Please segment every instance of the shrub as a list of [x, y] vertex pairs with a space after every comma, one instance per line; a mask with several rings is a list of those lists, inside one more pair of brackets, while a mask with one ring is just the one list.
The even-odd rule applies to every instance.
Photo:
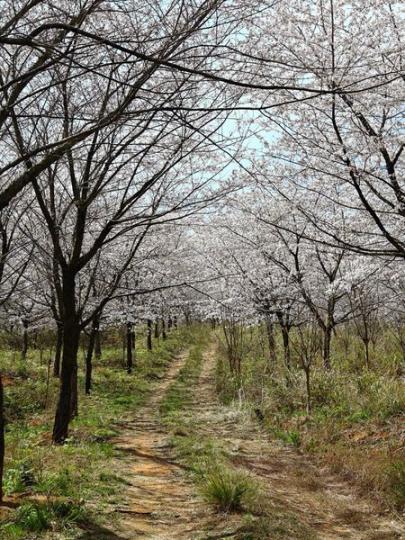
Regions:
[[9, 494], [13, 493], [24, 492], [27, 488], [36, 484], [36, 478], [32, 464], [30, 461], [21, 461], [13, 467], [7, 469], [4, 480], [4, 486], [5, 492]]
[[70, 501], [55, 501], [51, 503], [50, 508], [55, 517], [62, 521], [63, 525], [69, 525], [74, 524], [82, 520], [85, 516], [85, 510], [82, 504], [77, 503]]
[[387, 486], [391, 494], [394, 506], [398, 508], [402, 508], [405, 504], [405, 461], [402, 460], [391, 463], [386, 472], [386, 478]]
[[203, 495], [208, 502], [216, 506], [218, 510], [226, 512], [234, 512], [241, 511], [244, 505], [256, 492], [256, 487], [252, 479], [246, 474], [242, 472], [225, 468], [219, 466], [206, 475], [204, 481], [202, 488]]
[[68, 468], [64, 468], [59, 471], [51, 473], [45, 475], [39, 483], [38, 487], [38, 491], [50, 495], [50, 494], [60, 496], [69, 496], [72, 490], [72, 487], [75, 485], [72, 473]]
[[26, 530], [32, 532], [39, 532], [44, 531], [50, 528], [50, 512], [45, 506], [32, 503], [28, 503], [22, 505], [17, 512], [15, 523]]

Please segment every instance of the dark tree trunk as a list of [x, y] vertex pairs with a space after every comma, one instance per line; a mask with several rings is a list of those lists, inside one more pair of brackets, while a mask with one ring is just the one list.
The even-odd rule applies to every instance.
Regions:
[[79, 320], [76, 313], [74, 276], [69, 275], [67, 271], [63, 278], [63, 349], [61, 370], [60, 387], [58, 401], [55, 416], [52, 439], [56, 443], [63, 443], [68, 436], [69, 423], [72, 416], [72, 404], [74, 406], [74, 398], [72, 403], [72, 396], [75, 392], [73, 386], [77, 381], [77, 358], [80, 336], [80, 331]]
[[71, 392], [70, 418], [70, 420], [78, 416], [78, 371], [77, 360], [76, 363], [74, 367], [72, 375]]
[[137, 350], [136, 349], [136, 339], [135, 326], [134, 323], [132, 327], [131, 338], [131, 342], [133, 351]]
[[159, 324], [158, 320], [156, 320], [154, 326], [154, 335], [155, 339], [159, 339], [160, 334], [159, 329]]
[[21, 360], [25, 360], [27, 355], [28, 349], [28, 323], [24, 318], [23, 323], [23, 334], [22, 339]]
[[93, 355], [93, 351], [95, 351], [96, 338], [98, 329], [98, 321], [93, 321], [89, 338], [89, 341], [86, 356], [86, 362], [85, 385], [85, 392], [87, 396], [91, 393], [92, 383], [92, 370], [93, 366], [92, 361]]
[[127, 360], [126, 365], [128, 374], [132, 374], [133, 364], [133, 323], [129, 322], [127, 323], [126, 332], [126, 354]]
[[62, 353], [63, 339], [63, 328], [62, 324], [58, 323], [57, 325], [56, 346], [55, 351], [55, 355], [53, 369], [53, 373], [55, 377], [59, 377], [60, 375], [61, 357]]
[[308, 415], [312, 414], [311, 413], [311, 397], [310, 376], [310, 369], [311, 368], [308, 367], [304, 368], [305, 373], [306, 385], [306, 392], [307, 396], [306, 409]]
[[0, 504], [3, 499], [3, 479], [4, 465], [5, 447], [4, 424], [4, 400], [3, 389], [2, 376], [0, 372]]
[[125, 324], [122, 329], [122, 364], [125, 368], [126, 366], [126, 351], [127, 335], [127, 331], [126, 324]]
[[152, 349], [152, 322], [149, 318], [147, 321], [147, 349], [151, 351]]
[[267, 319], [266, 322], [266, 331], [268, 340], [269, 354], [270, 359], [273, 367], [275, 365], [277, 357], [276, 352], [276, 345], [274, 333], [274, 326], [271, 320]]
[[174, 316], [173, 320], [173, 324], [174, 328], [176, 328], [177, 330], [178, 325], [177, 316]]
[[364, 339], [363, 342], [364, 343], [365, 357], [366, 368], [369, 369], [370, 369], [370, 343], [369, 339]]
[[101, 338], [101, 334], [99, 326], [99, 321], [97, 318], [97, 322], [96, 320], [97, 325], [95, 329], [94, 344], [94, 354], [96, 359], [99, 360], [101, 359], [102, 355]]
[[169, 317], [168, 322], [168, 328], [169, 332], [171, 330], [173, 325], [173, 321], [171, 317]]
[[291, 370], [291, 359], [290, 342], [290, 338], [289, 334], [290, 330], [288, 326], [282, 325], [281, 328], [283, 343], [284, 357], [284, 361], [286, 366], [288, 370]]
[[167, 338], [166, 329], [166, 325], [165, 320], [163, 317], [161, 320], [162, 338], [164, 340], [168, 339]]
[[327, 371], [331, 369], [330, 356], [331, 348], [332, 328], [328, 325], [323, 331], [324, 334], [323, 339], [323, 361], [324, 367]]

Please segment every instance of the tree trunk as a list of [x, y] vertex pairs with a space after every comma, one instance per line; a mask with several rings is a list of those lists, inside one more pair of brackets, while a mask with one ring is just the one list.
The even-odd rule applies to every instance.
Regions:
[[305, 368], [304, 369], [305, 373], [306, 385], [306, 395], [307, 399], [306, 408], [308, 417], [311, 413], [311, 398], [310, 377], [310, 369], [311, 368], [307, 367]]
[[72, 404], [72, 382], [74, 386], [77, 379], [77, 358], [80, 336], [80, 331], [79, 320], [76, 313], [75, 290], [75, 283], [74, 276], [69, 275], [67, 271], [63, 278], [63, 349], [61, 370], [60, 387], [58, 401], [55, 416], [52, 439], [56, 443], [61, 444], [68, 436], [69, 423], [71, 419], [72, 405], [74, 406], [74, 398]]
[[57, 331], [56, 342], [55, 355], [53, 369], [53, 373], [55, 377], [60, 377], [60, 372], [61, 360], [63, 340], [63, 328], [62, 324], [58, 323], [57, 326]]
[[97, 318], [97, 324], [95, 329], [94, 344], [94, 353], [95, 357], [98, 361], [101, 359], [102, 355], [101, 338], [101, 334], [99, 326], [99, 321]]
[[276, 351], [276, 345], [274, 333], [274, 326], [271, 320], [267, 319], [266, 320], [266, 330], [268, 341], [269, 351], [269, 355], [271, 362], [273, 368], [276, 363], [277, 358]]
[[332, 329], [329, 325], [324, 329], [323, 344], [323, 361], [324, 367], [326, 370], [330, 370], [331, 368], [330, 358], [331, 346]]
[[26, 358], [28, 350], [28, 323], [24, 318], [23, 323], [23, 330], [21, 356], [21, 360], [26, 360]]
[[166, 328], [165, 320], [163, 317], [161, 320], [162, 337], [163, 340], [165, 340], [167, 339]]
[[160, 335], [159, 328], [159, 324], [158, 320], [156, 320], [154, 326], [154, 335], [155, 339], [158, 339]]
[[289, 371], [291, 370], [291, 359], [290, 342], [290, 338], [289, 334], [290, 330], [287, 326], [283, 325], [281, 328], [283, 343], [284, 357], [284, 361], [286, 366]]
[[70, 420], [78, 416], [78, 370], [77, 359], [72, 374], [71, 393], [70, 416]]
[[370, 350], [369, 344], [369, 340], [367, 339], [365, 339], [363, 340], [365, 352], [365, 358], [366, 368], [369, 369], [370, 369], [370, 353], [369, 348]]
[[126, 361], [127, 369], [127, 373], [130, 374], [132, 373], [133, 363], [133, 323], [129, 322], [127, 322], [126, 333], [126, 349], [127, 363]]
[[87, 396], [91, 393], [92, 383], [92, 370], [93, 366], [92, 363], [93, 351], [95, 351], [95, 347], [96, 341], [98, 322], [93, 320], [93, 322], [90, 333], [88, 346], [86, 356], [86, 362], [85, 385], [85, 392]]
[[135, 326], [134, 323], [132, 327], [131, 338], [131, 342], [133, 351], [137, 350], [136, 349], [136, 339]]
[[4, 400], [3, 389], [2, 376], [0, 372], [0, 504], [3, 499], [3, 480], [4, 464], [5, 448], [4, 425]]
[[149, 318], [147, 321], [147, 349], [151, 351], [152, 349], [152, 322]]

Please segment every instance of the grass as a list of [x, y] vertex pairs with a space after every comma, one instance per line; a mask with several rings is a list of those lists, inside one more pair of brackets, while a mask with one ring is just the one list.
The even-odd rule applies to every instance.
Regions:
[[248, 475], [241, 471], [232, 469], [222, 466], [218, 466], [204, 475], [201, 487], [201, 491], [205, 499], [216, 507], [219, 511], [226, 512], [240, 512], [249, 507], [249, 502], [255, 499], [257, 495], [258, 489], [257, 483]]
[[184, 366], [180, 371], [175, 383], [171, 385], [160, 405], [160, 413], [167, 421], [171, 415], [180, 409], [185, 408], [191, 404], [193, 396], [192, 385], [195, 384], [199, 376], [201, 368], [201, 345], [192, 347]]
[[70, 437], [63, 446], [53, 446], [50, 442], [54, 408], [57, 392], [57, 381], [52, 378], [47, 387], [48, 358], [51, 353], [44, 354], [32, 349], [23, 367], [16, 360], [16, 354], [11, 351], [2, 351], [0, 358], [2, 370], [6, 375], [5, 404], [7, 422], [6, 437], [6, 456], [4, 486], [6, 496], [18, 509], [0, 514], [0, 538], [7, 540], [21, 540], [41, 531], [58, 531], [58, 538], [73, 538], [79, 534], [82, 521], [100, 523], [112, 517], [106, 513], [111, 504], [119, 502], [124, 480], [114, 475], [110, 467], [111, 458], [116, 454], [112, 439], [145, 401], [156, 383], [163, 375], [171, 359], [192, 340], [193, 332], [187, 329], [171, 331], [166, 341], [155, 342], [154, 350], [150, 352], [139, 346], [137, 350], [137, 364], [132, 375], [128, 375], [123, 368], [120, 349], [116, 345], [118, 336], [106, 336], [107, 344], [103, 351], [103, 359], [95, 364], [92, 396], [85, 396], [82, 391], [84, 384], [82, 372], [79, 377], [80, 397], [80, 415], [71, 424]]
[[221, 447], [220, 442], [206, 435], [202, 436], [198, 433], [198, 427], [190, 408], [192, 404], [202, 367], [203, 351], [207, 343], [207, 336], [204, 327], [196, 340], [177, 379], [169, 388], [160, 405], [160, 413], [163, 421], [172, 431], [171, 444], [176, 452], [176, 456], [192, 470], [194, 479], [198, 485], [205, 499], [216, 507], [219, 511], [232, 512], [242, 510], [243, 502], [248, 495], [252, 495], [255, 491], [255, 486], [253, 480], [243, 473], [230, 467], [227, 463], [227, 455]]
[[[333, 341], [332, 370], [328, 372], [323, 369], [321, 359], [317, 358], [311, 375], [312, 412], [309, 417], [305, 410], [305, 392], [304, 375], [293, 354], [292, 361], [293, 367], [287, 384], [286, 372], [281, 357], [275, 366], [270, 363], [262, 328], [246, 331], [247, 352], [243, 359], [241, 376], [234, 379], [229, 372], [225, 348], [220, 350], [217, 367], [217, 389], [224, 403], [231, 403], [242, 395], [245, 403], [253, 411], [258, 408], [263, 416], [263, 424], [271, 435], [287, 444], [313, 455], [316, 459], [355, 484], [367, 494], [372, 496], [382, 507], [400, 511], [405, 505], [405, 452], [398, 436], [405, 419], [405, 388], [403, 379], [398, 375], [405, 370], [403, 357], [388, 334], [383, 336], [375, 346], [371, 369], [366, 369], [362, 361], [361, 345], [349, 331], [349, 340], [338, 335]], [[280, 358], [282, 343], [278, 335], [278, 349]]]
[[[208, 436], [205, 430], [200, 430], [199, 419], [195, 417], [191, 406], [197, 389], [202, 366], [203, 351], [207, 343], [207, 335], [203, 332], [190, 352], [178, 379], [169, 388], [160, 408], [162, 420], [172, 431], [170, 442], [175, 459], [186, 465], [190, 471], [190, 475], [201, 495], [218, 514], [218, 519], [222, 520], [221, 514], [231, 514], [239, 520], [240, 528], [231, 535], [236, 540], [262, 540], [266, 538], [281, 540], [296, 538], [303, 540], [311, 540], [315, 538], [312, 533], [300, 520], [297, 516], [290, 513], [269, 499], [259, 481], [252, 475], [233, 464], [231, 454], [227, 449], [227, 443], [218, 436]], [[234, 519], [231, 525], [234, 529]], [[207, 540], [211, 538], [208, 534]]]

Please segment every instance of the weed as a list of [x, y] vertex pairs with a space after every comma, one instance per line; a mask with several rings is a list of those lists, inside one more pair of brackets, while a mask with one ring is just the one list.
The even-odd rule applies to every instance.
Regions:
[[[389, 335], [376, 345], [375, 356], [379, 361], [374, 363], [370, 369], [364, 369], [362, 345], [350, 332], [348, 327], [348, 342], [341, 341], [336, 335], [333, 345], [333, 369], [326, 372], [320, 360], [314, 363], [311, 388], [313, 409], [310, 418], [303, 418], [305, 403], [305, 381], [301, 370], [296, 368], [297, 360], [292, 353], [291, 360], [291, 370], [287, 374], [280, 357], [271, 372], [267, 371], [260, 336], [251, 342], [251, 349], [243, 357], [241, 375], [245, 405], [253, 411], [258, 408], [262, 411], [265, 419], [263, 425], [273, 435], [287, 444], [316, 454], [318, 459], [361, 486], [381, 503], [398, 508], [404, 505], [402, 474], [395, 463], [403, 458], [403, 451], [395, 434], [405, 414], [405, 396], [403, 380], [397, 376], [403, 363], [403, 355], [395, 347]], [[232, 376], [227, 365], [225, 352], [219, 348], [216, 375], [216, 384], [223, 402], [229, 403], [236, 396]], [[370, 450], [374, 459], [364, 462], [364, 454]], [[282, 336], [278, 333], [277, 338], [281, 352]]]
[[32, 503], [26, 503], [19, 507], [15, 521], [16, 524], [27, 531], [34, 532], [40, 532], [50, 528], [51, 514], [46, 506]]
[[117, 337], [110, 340], [110, 347], [104, 347], [102, 361], [95, 361], [93, 374], [94, 378], [92, 396], [83, 395], [83, 373], [79, 371], [80, 414], [71, 424], [70, 437], [64, 446], [50, 446], [50, 435], [58, 385], [57, 381], [52, 378], [47, 388], [47, 365], [42, 361], [37, 351], [31, 351], [25, 363], [19, 368], [14, 355], [6, 351], [0, 352], [0, 358], [4, 371], [13, 375], [13, 384], [7, 385], [5, 393], [5, 404], [7, 420], [6, 443], [7, 450], [5, 468], [4, 488], [7, 495], [30, 491], [33, 498], [37, 495], [46, 496], [47, 504], [23, 504], [18, 511], [10, 512], [0, 526], [0, 538], [10, 540], [27, 539], [29, 532], [37, 537], [47, 529], [58, 530], [65, 527], [74, 527], [85, 515], [86, 507], [81, 501], [89, 501], [99, 510], [97, 519], [103, 520], [107, 518], [103, 512], [109, 496], [113, 496], [116, 503], [122, 491], [119, 487], [123, 482], [111, 474], [109, 463], [115, 452], [110, 440], [117, 432], [117, 424], [133, 417], [135, 411], [144, 403], [156, 380], [161, 378], [174, 354], [193, 339], [194, 329], [181, 329], [173, 331], [150, 352], [138, 345], [136, 363], [133, 373], [129, 376], [123, 369]]
[[280, 429], [274, 428], [270, 430], [276, 437], [287, 444], [289, 444], [297, 448], [301, 447], [301, 436], [299, 432], [297, 431], [285, 431]]
[[253, 480], [246, 473], [218, 466], [207, 474], [204, 479], [201, 489], [203, 495], [207, 501], [215, 506], [218, 510], [226, 512], [240, 512], [243, 508], [245, 503], [257, 493], [257, 487]]
[[35, 474], [32, 463], [29, 461], [21, 461], [23, 462], [16, 463], [14, 467], [7, 469], [4, 480], [4, 487], [5, 493], [9, 494], [14, 492], [16, 493], [20, 493], [24, 491], [28, 488], [33, 486], [36, 482]]
[[394, 504], [398, 509], [402, 508], [405, 504], [405, 461], [404, 460], [400, 461], [396, 461], [390, 464], [386, 471], [386, 481]]
[[79, 522], [83, 520], [86, 514], [84, 507], [82, 504], [69, 501], [55, 501], [50, 504], [49, 508], [53, 515], [57, 518], [61, 520], [63, 526], [69, 526]]

